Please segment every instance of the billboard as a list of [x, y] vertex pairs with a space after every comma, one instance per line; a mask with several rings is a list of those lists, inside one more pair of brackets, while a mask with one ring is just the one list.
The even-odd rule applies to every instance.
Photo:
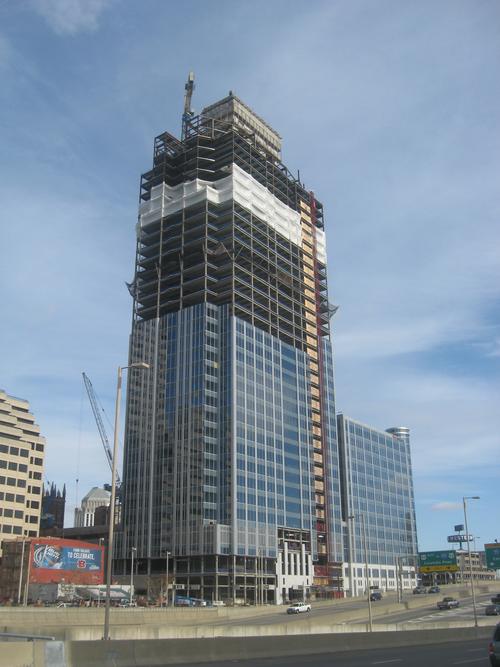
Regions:
[[485, 544], [486, 567], [492, 570], [496, 570], [500, 569], [500, 543], [493, 543], [491, 544]]
[[421, 552], [419, 554], [419, 568], [421, 573], [442, 572], [453, 572], [459, 570], [456, 557], [456, 552], [451, 550], [452, 551], [443, 551]]
[[447, 537], [447, 541], [451, 543], [460, 543], [469, 541], [470, 543], [474, 539], [472, 535], [459, 535], [453, 534], [455, 535], [450, 535]]
[[53, 538], [38, 538], [32, 540], [30, 552], [30, 574], [29, 579], [30, 583], [38, 583], [61, 582], [79, 584], [103, 584], [104, 568], [104, 548], [90, 543], [78, 541]]

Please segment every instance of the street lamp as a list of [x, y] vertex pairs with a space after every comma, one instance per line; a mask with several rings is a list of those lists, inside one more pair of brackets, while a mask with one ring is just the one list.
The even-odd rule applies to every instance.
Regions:
[[165, 606], [168, 607], [169, 595], [168, 591], [169, 589], [169, 557], [172, 553], [168, 551], [167, 550], [165, 554], [166, 558], [166, 585], [165, 602]]
[[131, 564], [130, 585], [130, 594], [129, 599], [130, 605], [132, 605], [133, 599], [134, 574], [134, 557], [137, 551], [137, 547], [131, 547]]
[[108, 541], [107, 567], [106, 576], [106, 591], [103, 640], [109, 640], [110, 594], [112, 568], [115, 510], [116, 488], [116, 470], [118, 446], [119, 418], [121, 398], [122, 378], [122, 371], [130, 368], [149, 369], [149, 364], [142, 362], [135, 362], [128, 366], [118, 367], [117, 378], [117, 385], [115, 409], [114, 434], [112, 468], [112, 477], [110, 507], [109, 518]]
[[478, 626], [476, 602], [474, 585], [473, 576], [471, 554], [470, 547], [470, 543], [467, 519], [467, 500], [478, 500], [481, 498], [478, 496], [474, 496], [470, 497], [463, 497], [464, 518], [465, 522], [465, 531], [467, 540], [467, 544], [469, 565], [469, 569], [471, 588], [473, 606], [474, 622], [476, 629]]
[[[368, 554], [366, 529], [365, 516], [363, 513], [358, 514], [361, 521], [361, 523], [365, 563], [365, 572], [366, 590], [368, 607], [369, 623], [369, 631], [372, 632], [373, 630], [371, 600], [370, 594], [369, 575]], [[353, 521], [356, 517], [353, 515], [347, 517]]]

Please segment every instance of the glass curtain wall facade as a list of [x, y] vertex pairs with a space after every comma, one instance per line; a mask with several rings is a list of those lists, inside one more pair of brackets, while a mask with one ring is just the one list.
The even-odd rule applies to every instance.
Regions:
[[[344, 523], [344, 580], [346, 586], [354, 595], [364, 591], [367, 584], [385, 589], [397, 589], [399, 580], [405, 589], [415, 586], [414, 558], [418, 552], [415, 513], [409, 430], [404, 427], [380, 431], [340, 414], [337, 418], [342, 488], [342, 508]], [[365, 569], [363, 520], [365, 525], [369, 568], [368, 578]]]
[[199, 597], [240, 601], [277, 601], [308, 595], [311, 587], [340, 588], [343, 547], [340, 483], [330, 333], [331, 306], [328, 301], [322, 204], [280, 163], [280, 136], [233, 95], [185, 122], [182, 142], [166, 132], [155, 139], [153, 168], [142, 176], [134, 282], [130, 287], [134, 302], [129, 362], [146, 361], [151, 367], [148, 372], [129, 369], [122, 496], [121, 561], [126, 572], [131, 548], [137, 548], [137, 562], [151, 574], [164, 572], [166, 553], [170, 553], [173, 575], [183, 590]]

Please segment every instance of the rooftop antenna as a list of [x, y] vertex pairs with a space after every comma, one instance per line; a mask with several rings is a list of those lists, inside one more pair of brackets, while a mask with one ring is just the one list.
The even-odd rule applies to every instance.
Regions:
[[191, 103], [194, 86], [194, 72], [189, 72], [187, 81], [185, 85], [184, 104], [184, 109], [182, 119], [182, 140], [186, 139], [187, 122], [193, 117], [194, 113], [191, 107]]

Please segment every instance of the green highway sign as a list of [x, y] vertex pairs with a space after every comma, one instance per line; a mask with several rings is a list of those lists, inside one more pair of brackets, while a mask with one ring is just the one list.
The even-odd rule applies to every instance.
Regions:
[[496, 570], [500, 569], [500, 543], [495, 543], [493, 544], [485, 544], [486, 566], [489, 569]]
[[430, 572], [449, 571], [457, 571], [458, 568], [456, 556], [456, 552], [452, 550], [447, 551], [442, 551], [420, 552], [419, 555], [419, 559], [420, 571], [426, 573]]

